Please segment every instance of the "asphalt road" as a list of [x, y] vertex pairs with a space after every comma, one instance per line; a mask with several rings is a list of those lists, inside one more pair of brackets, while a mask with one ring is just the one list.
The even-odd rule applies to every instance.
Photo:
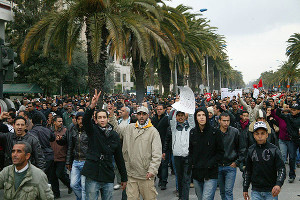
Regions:
[[[281, 193], [279, 195], [279, 199], [282, 200], [300, 200], [300, 197], [296, 195], [300, 195], [300, 183], [299, 179], [300, 175], [300, 168], [297, 168], [296, 172], [297, 176], [297, 177], [294, 183], [288, 183], [287, 178], [286, 180], [284, 185], [283, 185]], [[174, 175], [170, 175], [168, 179], [168, 181], [167, 190], [162, 191], [158, 188], [157, 187], [158, 195], [158, 200], [176, 200], [178, 199], [173, 192], [175, 189], [175, 177]], [[238, 171], [235, 183], [234, 192], [234, 200], [243, 200], [242, 191], [242, 173]], [[67, 193], [67, 188], [62, 185], [64, 184], [60, 183], [61, 185], [61, 196], [62, 196], [61, 200], [74, 200], [76, 199], [74, 193], [73, 193], [69, 195]], [[121, 200], [121, 190], [116, 190], [118, 191], [114, 191], [113, 198], [113, 200]], [[190, 190], [190, 200], [197, 200], [193, 187]], [[217, 189], [215, 196], [215, 200], [221, 200], [219, 190]], [[288, 171], [288, 166], [286, 166], [287, 168], [287, 173]]]
[[[282, 200], [300, 200], [300, 197], [296, 195], [300, 195], [300, 183], [299, 179], [300, 175], [300, 168], [297, 168], [296, 171], [297, 177], [294, 183], [288, 183], [287, 178], [286, 180], [279, 195], [279, 199]], [[170, 175], [168, 179], [168, 181], [167, 190], [162, 191], [158, 188], [157, 187], [158, 195], [157, 199], [160, 200], [176, 200], [178, 199], [173, 192], [174, 192], [175, 188], [175, 177], [174, 175]], [[242, 176], [241, 172], [238, 171], [235, 183], [234, 192], [234, 200], [243, 200], [242, 191]], [[74, 193], [70, 194], [67, 194], [67, 189], [60, 181], [61, 195], [61, 200], [76, 200]], [[121, 190], [115, 190], [113, 196], [113, 200], [121, 200]], [[194, 189], [192, 187], [190, 190], [190, 200], [197, 200]], [[215, 196], [215, 200], [221, 200], [219, 190], [217, 189]], [[3, 190], [0, 190], [0, 199], [3, 199]], [[287, 168], [287, 172], [288, 170], [288, 166], [286, 166]]]

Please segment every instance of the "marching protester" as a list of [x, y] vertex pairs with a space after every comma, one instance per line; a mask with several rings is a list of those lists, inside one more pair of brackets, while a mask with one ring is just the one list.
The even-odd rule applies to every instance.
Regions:
[[127, 199], [132, 200], [139, 199], [140, 195], [146, 200], [151, 199], [156, 199], [157, 193], [154, 184], [154, 179], [158, 172], [159, 167], [161, 162], [161, 156], [162, 148], [161, 141], [158, 130], [153, 126], [149, 117], [149, 111], [147, 107], [142, 106], [137, 109], [137, 122], [128, 125], [118, 126], [115, 116], [114, 116], [112, 107], [110, 105], [109, 109], [110, 115], [110, 122], [114, 125], [114, 129], [119, 133], [120, 137], [123, 141], [122, 151], [123, 153], [127, 171], [128, 179], [127, 187], [126, 189]]
[[217, 186], [218, 176], [218, 166], [221, 162], [224, 154], [224, 149], [221, 135], [218, 130], [214, 129], [210, 124], [207, 109], [204, 107], [202, 107], [197, 109], [194, 115], [195, 121], [195, 128], [191, 129], [191, 134], [189, 140], [189, 147], [190, 167], [192, 171], [192, 175], [194, 180], [195, 190], [198, 200], [213, 200]]
[[[162, 146], [164, 146], [165, 140], [169, 125], [168, 116], [167, 117], [165, 113], [166, 113], [164, 105], [160, 104], [159, 103], [156, 107], [156, 113], [152, 118], [152, 120], [151, 120], [154, 126], [158, 131], [160, 135]], [[166, 152], [165, 159], [162, 159], [161, 164], [159, 168], [158, 174], [159, 182], [158, 184], [161, 190], [166, 190], [166, 186], [168, 182], [168, 168], [170, 152]]]
[[38, 139], [45, 158], [45, 174], [46, 174], [50, 184], [53, 185], [54, 183], [54, 172], [55, 174], [54, 165], [54, 152], [50, 144], [50, 142], [54, 142], [55, 140], [55, 136], [53, 132], [49, 129], [45, 127], [42, 126], [42, 117], [38, 114], [34, 114], [32, 118], [33, 127], [28, 133], [34, 136]]
[[[293, 143], [291, 144], [292, 146], [290, 156], [290, 160], [292, 167], [296, 167], [296, 162], [297, 150], [300, 146], [300, 106], [299, 101], [298, 99], [298, 103], [293, 104], [290, 109], [291, 113], [285, 114], [282, 113], [280, 108], [277, 108], [276, 113], [277, 116], [285, 121], [287, 126], [287, 132]], [[290, 173], [289, 182], [292, 183], [294, 182], [296, 176], [295, 172], [295, 168], [291, 168]]]
[[[50, 143], [52, 148], [54, 152], [54, 158], [53, 171], [54, 169], [53, 177], [53, 181], [52, 188], [55, 198], [60, 198], [61, 194], [60, 196], [59, 179], [68, 189], [68, 191], [69, 195], [72, 191], [72, 190], [70, 186], [70, 180], [68, 175], [67, 174], [65, 166], [66, 166], [67, 146], [68, 145], [62, 145], [64, 146], [59, 145], [56, 141]], [[67, 134], [67, 129], [63, 125], [63, 120], [61, 116], [57, 115], [56, 115], [53, 120], [54, 121], [53, 126], [54, 124], [54, 133], [57, 141], [58, 140], [64, 135]]]
[[30, 144], [32, 148], [32, 152], [30, 158], [32, 164], [39, 168], [43, 170], [45, 170], [45, 158], [38, 139], [34, 136], [33, 135], [26, 132], [26, 119], [20, 116], [19, 116], [15, 118], [13, 126], [14, 128], [14, 132], [0, 133], [0, 138], [2, 138], [2, 141], [5, 141], [5, 156], [4, 165], [7, 166], [11, 164], [12, 162], [11, 158], [11, 154], [14, 144], [15, 144], [19, 141], [25, 141]]
[[87, 109], [83, 117], [83, 127], [88, 137], [88, 146], [85, 163], [81, 172], [86, 178], [85, 183], [86, 200], [97, 200], [99, 195], [99, 189], [101, 192], [101, 199], [106, 200], [112, 200], [113, 184], [115, 175], [114, 173], [112, 160], [113, 156], [121, 176], [121, 183], [123, 191], [126, 187], [127, 181], [127, 176], [125, 164], [122, 152], [120, 139], [117, 133], [113, 130], [113, 126], [108, 123], [108, 115], [107, 111], [101, 109], [96, 112], [96, 125], [92, 120], [93, 113], [100, 96], [101, 92], [97, 93], [97, 90], [95, 90], [95, 94], [92, 99], [90, 105]]
[[189, 170], [189, 143], [190, 133], [191, 129], [195, 127], [194, 114], [188, 114], [184, 112], [173, 109], [170, 113], [170, 128], [166, 136], [165, 142], [163, 150], [163, 158], [165, 160], [166, 152], [170, 151], [170, 145], [172, 148], [172, 152], [174, 157], [175, 171], [177, 178], [178, 187], [179, 199], [184, 200], [189, 199], [189, 195], [191, 176], [191, 170]]
[[85, 163], [88, 146], [88, 137], [85, 130], [83, 128], [83, 124], [82, 122], [84, 114], [83, 112], [78, 112], [76, 115], [76, 124], [68, 130], [68, 132], [62, 136], [57, 135], [58, 139], [55, 141], [60, 145], [68, 145], [66, 161], [66, 165], [67, 169], [71, 172], [70, 177], [70, 186], [74, 192], [76, 196], [77, 200], [85, 200], [86, 193], [85, 192], [85, 176], [81, 175], [81, 172]]
[[252, 99], [250, 102], [250, 105], [247, 104], [240, 95], [241, 94], [238, 94], [238, 98], [240, 103], [244, 108], [244, 109], [248, 111], [249, 115], [250, 124], [251, 123], [256, 120], [255, 119], [257, 115], [258, 110], [262, 108], [263, 106], [263, 100], [258, 106], [255, 101], [255, 100]]
[[[267, 128], [266, 146], [271, 145], [279, 146], [284, 162], [290, 166], [288, 182], [298, 184], [296, 162], [297, 149], [300, 141], [299, 128], [299, 92], [280, 92], [262, 90], [254, 95], [253, 91], [229, 92], [231, 96], [227, 97], [216, 91], [212, 95], [194, 93], [186, 94], [180, 87], [180, 94], [175, 96], [146, 95], [142, 103], [138, 103], [135, 94], [105, 94], [103, 98], [104, 107], [98, 100], [99, 92], [93, 99], [86, 95], [65, 95], [54, 98], [47, 96], [38, 98], [24, 97], [33, 112], [29, 113], [28, 107], [18, 111], [9, 108], [11, 114], [16, 113], [16, 120], [12, 124], [14, 133], [9, 132], [7, 125], [11, 124], [12, 119], [6, 117], [10, 114], [3, 111], [0, 116], [0, 169], [12, 163], [11, 157], [14, 144], [19, 141], [24, 141], [29, 143], [32, 149], [30, 164], [42, 169], [46, 174], [55, 198], [95, 199], [101, 194], [101, 199], [129, 199], [136, 200], [140, 198], [147, 199], [160, 199], [171, 194], [167, 192], [160, 192], [160, 190], [176, 190], [176, 195], [180, 200], [192, 198], [191, 194], [195, 192], [198, 199], [214, 199], [217, 183], [219, 186], [222, 199], [235, 199], [243, 196], [242, 192], [238, 193], [240, 186], [234, 182], [241, 178], [241, 173], [237, 173], [237, 167], [244, 172], [248, 166], [247, 158], [256, 163], [255, 155], [260, 160], [271, 154], [265, 154], [268, 150], [276, 149], [272, 146], [265, 149], [257, 144], [254, 128], [257, 122], [264, 122]], [[251, 199], [255, 199], [258, 191], [259, 196], [277, 196], [280, 183], [274, 183], [274, 176], [269, 174], [255, 173], [257, 168], [251, 168], [254, 175], [251, 179], [253, 194]], [[43, 106], [42, 112], [47, 113], [47, 125], [41, 124], [41, 116], [38, 112]], [[60, 186], [51, 180], [53, 176], [58, 181], [56, 171], [65, 179]], [[169, 166], [173, 166], [176, 178], [168, 177]], [[120, 176], [115, 183], [114, 167], [120, 169]], [[249, 107], [236, 100], [235, 96], [242, 96]], [[253, 147], [266, 152], [261, 155], [257, 155], [258, 150], [252, 152]], [[50, 111], [50, 107], [55, 111], [63, 113], [64, 117]], [[67, 196], [63, 194], [71, 191], [75, 193]], [[254, 117], [254, 121], [249, 120], [251, 112]], [[190, 185], [192, 179], [194, 183], [195, 191]], [[114, 183], [117, 189], [121, 187], [123, 191], [114, 190]], [[182, 103], [180, 107], [175, 107], [176, 102]], [[249, 176], [245, 177], [246, 171], [242, 176], [249, 181]], [[195, 97], [195, 104], [189, 97]], [[257, 108], [263, 102], [263, 109]], [[59, 165], [59, 170], [51, 162]], [[71, 172], [68, 178], [67, 168]], [[264, 164], [265, 160], [256, 165]], [[270, 168], [274, 174], [275, 168]], [[256, 181], [264, 180], [262, 184]], [[62, 148], [61, 153], [57, 148]]]
[[222, 200], [233, 200], [233, 190], [235, 182], [236, 177], [237, 169], [241, 164], [243, 160], [243, 156], [241, 143], [238, 129], [230, 126], [230, 117], [227, 112], [220, 113], [219, 120], [220, 127], [219, 129], [221, 133], [224, 149], [224, 155], [219, 165], [218, 180], [220, 189], [220, 193]]
[[265, 122], [259, 121], [254, 124], [254, 128], [253, 133], [256, 143], [251, 146], [248, 151], [246, 159], [246, 167], [244, 173], [243, 191], [243, 195], [245, 200], [249, 200], [250, 198], [248, 191], [251, 182], [252, 186], [251, 198], [254, 200], [266, 200], [273, 199], [277, 200], [283, 184], [286, 177], [285, 166], [283, 161], [281, 157], [281, 153], [278, 147], [268, 142], [267, 139], [269, 135], [268, 132], [268, 128]]
[[30, 159], [32, 151], [32, 146], [28, 143], [24, 141], [17, 141], [13, 146], [11, 152], [12, 164], [3, 169], [0, 173], [0, 189], [4, 189], [4, 200], [22, 200], [26, 199], [31, 200], [53, 200], [54, 198], [53, 194], [48, 184], [47, 177], [44, 172], [40, 169], [31, 164]]

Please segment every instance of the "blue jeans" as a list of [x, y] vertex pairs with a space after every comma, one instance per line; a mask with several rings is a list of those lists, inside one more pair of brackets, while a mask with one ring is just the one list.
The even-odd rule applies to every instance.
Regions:
[[167, 178], [168, 180], [168, 169], [169, 157], [169, 153], [167, 152], [165, 157], [165, 161], [163, 158], [162, 160], [158, 171], [158, 175], [157, 175], [159, 179], [160, 184], [164, 186], [168, 183]]
[[213, 200], [215, 195], [215, 193], [217, 186], [217, 179], [213, 179], [205, 180], [202, 182], [200, 182], [194, 179], [194, 182], [195, 192], [198, 198], [198, 200]]
[[296, 164], [300, 164], [300, 148], [298, 148], [296, 162]]
[[74, 192], [77, 198], [77, 200], [85, 200], [85, 195], [86, 197], [85, 190], [85, 176], [81, 175], [81, 172], [84, 165], [85, 161], [80, 161], [74, 160], [72, 166], [70, 184], [70, 186]]
[[289, 178], [295, 178], [296, 176], [295, 172], [296, 154], [297, 148], [296, 144], [292, 141], [287, 141], [279, 139], [279, 144], [283, 160], [285, 162], [287, 158], [287, 155], [289, 155], [289, 169], [290, 167], [289, 174]]
[[172, 153], [170, 157], [171, 158], [173, 167], [175, 174], [176, 189], [178, 192], [178, 182], [176, 170], [174, 159], [174, 157]]
[[112, 200], [113, 186], [114, 186], [113, 183], [109, 183], [99, 182], [94, 180], [87, 177], [85, 182], [86, 200], [98, 200], [99, 194], [99, 189], [101, 193], [101, 199], [104, 200]]
[[220, 189], [220, 193], [222, 200], [233, 200], [233, 190], [236, 177], [236, 175], [237, 169], [229, 166], [225, 166], [223, 167], [219, 167], [218, 180]]
[[251, 195], [251, 199], [254, 200], [278, 200], [278, 196], [274, 197], [273, 197], [271, 192], [260, 192], [252, 190]]

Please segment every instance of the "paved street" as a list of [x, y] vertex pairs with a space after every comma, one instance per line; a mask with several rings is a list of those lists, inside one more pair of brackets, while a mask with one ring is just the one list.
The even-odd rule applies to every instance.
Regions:
[[[289, 184], [286, 180], [281, 192], [279, 196], [279, 199], [284, 200], [300, 200], [300, 197], [296, 196], [300, 193], [300, 183], [299, 179], [300, 175], [300, 170], [298, 167], [297, 169], [297, 178], [293, 184]], [[169, 176], [169, 181], [167, 190], [163, 191], [162, 192], [159, 188], [158, 191], [159, 195], [158, 196], [158, 200], [176, 200], [178, 199], [173, 192], [175, 189], [175, 176], [173, 175], [174, 176]], [[243, 200], [242, 191], [242, 176], [241, 172], [238, 171], [234, 189], [234, 199], [237, 200]], [[74, 194], [69, 195], [68, 196], [66, 187], [62, 187], [61, 192], [62, 198], [60, 199], [65, 200], [71, 200], [75, 199], [75, 198]], [[113, 199], [116, 200], [121, 200], [121, 191], [119, 190], [114, 192]], [[195, 200], [197, 199], [193, 188], [190, 191], [190, 200]], [[217, 189], [215, 198], [216, 200], [220, 200], [219, 190]], [[287, 165], [287, 169], [288, 171], [288, 167]]]
[[[293, 184], [289, 184], [286, 180], [281, 192], [279, 196], [279, 199], [284, 200], [300, 200], [300, 197], [296, 196], [300, 194], [300, 183], [299, 179], [300, 175], [300, 170], [298, 167], [297, 169], [297, 178]], [[178, 199], [173, 192], [175, 189], [175, 176], [173, 175], [174, 176], [169, 176], [169, 181], [167, 190], [163, 191], [162, 192], [159, 188], [158, 191], [158, 200], [176, 200]], [[237, 178], [235, 183], [234, 192], [234, 199], [237, 200], [243, 200], [242, 193], [242, 176], [241, 172], [238, 171]], [[76, 199], [74, 193], [73, 193], [69, 195], [67, 193], [67, 189], [60, 181], [61, 191], [61, 200], [74, 200]], [[121, 200], [121, 190], [119, 190], [114, 192], [113, 196], [113, 200]], [[190, 200], [196, 200], [197, 198], [195, 194], [194, 189], [190, 189]], [[219, 190], [217, 189], [216, 193], [215, 200], [220, 200]], [[3, 199], [3, 190], [1, 190], [0, 195], [0, 199]]]

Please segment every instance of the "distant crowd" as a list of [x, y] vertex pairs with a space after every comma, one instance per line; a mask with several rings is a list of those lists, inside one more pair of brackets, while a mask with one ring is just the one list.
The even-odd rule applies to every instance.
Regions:
[[[289, 168], [288, 181], [291, 185], [296, 179], [296, 168], [300, 168], [300, 101], [298, 92], [281, 92], [261, 90], [257, 98], [253, 97], [253, 91], [236, 96], [221, 98], [221, 94], [214, 92], [210, 95], [204, 94], [195, 94], [195, 110], [193, 114], [174, 109], [171, 105], [182, 100], [179, 95], [162, 96], [158, 95], [146, 95], [142, 103], [137, 103], [135, 95], [120, 94], [106, 95], [100, 98], [101, 93], [95, 90], [94, 96], [84, 95], [29, 98], [25, 96], [20, 100], [14, 99], [14, 107], [0, 114], [0, 189], [4, 189], [4, 199], [56, 199], [61, 197], [59, 179], [68, 189], [69, 196], [73, 191], [77, 199], [100, 199], [109, 200], [113, 198], [113, 190], [122, 189], [122, 199], [138, 200], [141, 195], [144, 200], [157, 199], [157, 189], [167, 190], [169, 171], [176, 176], [176, 186], [173, 193], [181, 200], [188, 200], [190, 188], [194, 188], [199, 200], [207, 200], [214, 199], [217, 186], [219, 187], [222, 200], [234, 199], [233, 191], [237, 170], [243, 171], [243, 195], [245, 199], [277, 199], [286, 178], [286, 164]], [[252, 184], [251, 195], [247, 192]]]

